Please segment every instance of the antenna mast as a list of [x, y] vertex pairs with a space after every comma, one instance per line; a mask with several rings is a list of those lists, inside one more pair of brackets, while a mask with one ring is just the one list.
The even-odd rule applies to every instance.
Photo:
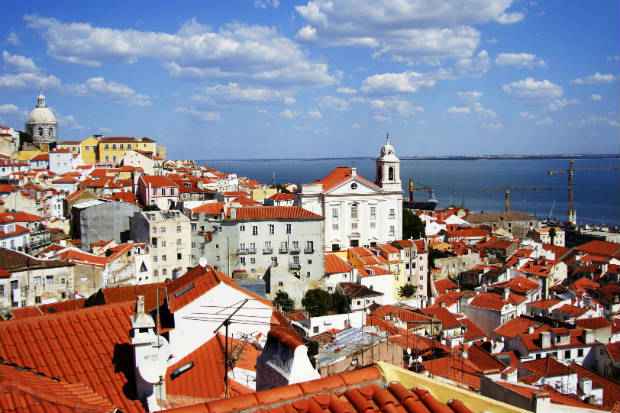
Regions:
[[217, 333], [223, 325], [225, 328], [225, 344], [224, 367], [224, 373], [225, 395], [225, 399], [229, 398], [228, 368], [230, 364], [229, 360], [228, 347], [228, 329], [231, 322], [232, 318], [250, 299], [244, 299], [241, 303], [214, 331], [217, 335]]

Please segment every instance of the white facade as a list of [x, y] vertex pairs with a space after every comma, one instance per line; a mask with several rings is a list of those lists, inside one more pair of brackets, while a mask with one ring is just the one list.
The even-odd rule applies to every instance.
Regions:
[[49, 170], [57, 175], [61, 175], [65, 173], [69, 172], [73, 170], [73, 154], [69, 151], [53, 151], [49, 153]]
[[300, 195], [302, 207], [325, 217], [325, 251], [333, 251], [358, 246], [370, 246], [402, 239], [402, 190], [400, 178], [400, 162], [396, 156], [392, 145], [388, 142], [383, 146], [377, 162], [377, 177], [374, 183], [358, 175], [356, 168], [338, 167], [322, 180], [309, 184], [304, 184]]

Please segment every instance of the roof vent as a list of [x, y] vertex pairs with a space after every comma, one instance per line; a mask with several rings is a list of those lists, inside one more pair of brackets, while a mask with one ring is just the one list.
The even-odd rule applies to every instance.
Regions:
[[206, 268], [208, 261], [206, 257], [201, 257], [199, 260], [199, 264], [202, 268]]

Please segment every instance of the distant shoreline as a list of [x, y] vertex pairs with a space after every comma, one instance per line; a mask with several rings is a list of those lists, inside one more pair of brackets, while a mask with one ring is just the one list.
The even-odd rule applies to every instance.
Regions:
[[[557, 159], [561, 160], [570, 159], [620, 159], [620, 154], [551, 154], [547, 155], [488, 155], [466, 156], [400, 156], [401, 160], [500, 160], [542, 160]], [[201, 159], [196, 162], [214, 162], [233, 161], [238, 162], [261, 161], [320, 161], [343, 160], [371, 160], [376, 158], [369, 156], [352, 156], [350, 157], [327, 157], [305, 158], [232, 158], [210, 159]]]

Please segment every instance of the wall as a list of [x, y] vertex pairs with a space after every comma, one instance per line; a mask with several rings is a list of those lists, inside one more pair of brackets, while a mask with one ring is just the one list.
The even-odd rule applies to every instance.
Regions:
[[113, 240], [118, 243], [128, 240], [121, 237], [124, 232], [126, 236], [130, 230], [130, 219], [135, 213], [141, 211], [136, 205], [123, 202], [107, 202], [102, 204], [89, 207], [79, 211], [80, 239], [84, 248], [89, 248], [92, 242], [100, 240]]

